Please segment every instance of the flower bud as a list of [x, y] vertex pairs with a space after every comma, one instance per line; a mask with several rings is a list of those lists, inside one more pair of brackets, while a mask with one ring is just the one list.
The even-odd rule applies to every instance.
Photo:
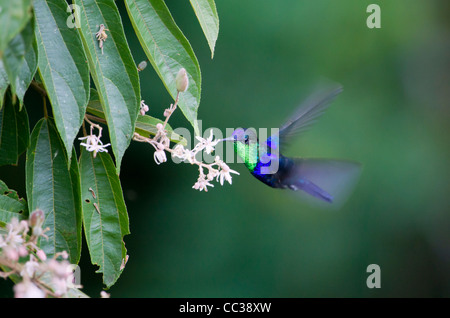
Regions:
[[189, 83], [188, 77], [185, 68], [181, 68], [178, 73], [176, 77], [176, 87], [179, 93], [180, 92], [184, 92], [187, 90]]
[[38, 210], [33, 211], [29, 219], [29, 223], [30, 227], [34, 228], [36, 227], [40, 227], [43, 225], [45, 218], [44, 213], [42, 210], [38, 209]]
[[147, 66], [147, 61], [143, 60], [145, 61], [141, 61], [138, 65], [138, 71], [143, 71]]
[[42, 249], [39, 249], [36, 253], [37, 257], [42, 261], [46, 261], [47, 257], [45, 253]]

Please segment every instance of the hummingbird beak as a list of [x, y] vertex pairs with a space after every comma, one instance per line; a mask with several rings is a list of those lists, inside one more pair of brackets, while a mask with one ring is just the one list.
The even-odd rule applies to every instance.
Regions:
[[234, 136], [232, 136], [219, 140], [222, 141], [235, 141], [235, 140]]

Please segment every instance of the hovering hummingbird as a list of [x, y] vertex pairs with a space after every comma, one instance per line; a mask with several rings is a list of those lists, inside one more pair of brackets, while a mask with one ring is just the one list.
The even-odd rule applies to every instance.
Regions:
[[[361, 167], [359, 163], [347, 160], [293, 158], [284, 156], [282, 152], [293, 138], [306, 130], [326, 110], [338, 94], [342, 92], [342, 87], [338, 86], [331, 89], [323, 90], [313, 95], [300, 106], [279, 129], [279, 134], [271, 136], [262, 142], [258, 139], [255, 130], [238, 128], [226, 140], [234, 142], [234, 150], [242, 159], [245, 165], [253, 176], [270, 187], [298, 191], [306, 193], [320, 201], [324, 201], [339, 206], [345, 201], [359, 178]], [[270, 171], [270, 167], [279, 167], [274, 171]]]

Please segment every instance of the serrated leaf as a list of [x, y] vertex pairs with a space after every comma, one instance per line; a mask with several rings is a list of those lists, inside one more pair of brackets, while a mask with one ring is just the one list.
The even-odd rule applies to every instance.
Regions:
[[18, 196], [17, 192], [8, 188], [4, 182], [0, 180], [0, 222], [6, 223], [10, 222], [12, 218], [16, 217], [20, 220], [28, 218], [28, 210], [26, 201]]
[[68, 16], [67, 11], [67, 2], [63, 0], [33, 0], [36, 24], [35, 31], [38, 50], [38, 67], [40, 75], [50, 100], [57, 129], [64, 143], [67, 155], [71, 157], [73, 142], [82, 124], [89, 97], [89, 71], [79, 34], [75, 28], [69, 28], [66, 23]]
[[219, 28], [219, 19], [216, 7], [214, 0], [189, 0], [192, 6], [206, 38], [211, 51], [211, 59], [214, 55], [215, 44], [217, 40], [218, 36]]
[[[27, 25], [23, 29], [23, 30], [12, 39], [4, 51], [3, 58], [4, 67], [8, 76], [8, 82], [11, 83], [11, 91], [13, 95], [15, 95], [18, 84], [21, 95], [20, 104], [22, 104], [25, 91], [31, 81], [29, 74], [26, 79], [20, 77], [24, 67], [28, 66], [26, 59], [27, 54], [30, 59], [33, 58], [36, 65], [36, 56], [33, 45], [34, 39], [34, 22], [32, 18]], [[25, 84], [25, 79], [29, 83]], [[36, 67], [34, 66], [34, 72]]]
[[108, 287], [112, 286], [116, 281], [120, 275], [123, 269], [122, 265], [126, 260], [126, 251], [123, 237], [129, 233], [129, 229], [128, 216], [119, 179], [113, 162], [109, 154], [105, 153], [98, 153], [94, 159], [93, 154], [83, 148], [80, 157], [81, 195], [82, 199], [84, 231], [92, 263], [99, 266], [98, 272], [103, 273], [103, 282]]
[[29, 143], [29, 131], [28, 116], [24, 107], [20, 112], [17, 107], [12, 104], [10, 94], [7, 94], [4, 107], [0, 111], [0, 165], [17, 164], [19, 155], [25, 151]]
[[[163, 121], [148, 115], [138, 115], [138, 117], [135, 126], [135, 132], [140, 134], [142, 136], [147, 137], [150, 135], [156, 135], [157, 131], [156, 125], [159, 123], [163, 124]], [[87, 112], [101, 119], [105, 119], [105, 115], [102, 108], [98, 95], [97, 91], [95, 89], [91, 89], [90, 96], [90, 100], [87, 108]], [[176, 143], [179, 143], [183, 145], [187, 145], [186, 139], [175, 133], [169, 124], [166, 124], [166, 129], [168, 133], [170, 140]]]
[[175, 100], [177, 93], [175, 79], [177, 74], [182, 67], [186, 69], [189, 81], [189, 86], [186, 92], [180, 94], [178, 105], [188, 120], [194, 128], [196, 134], [198, 135], [199, 131], [197, 123], [197, 113], [200, 101], [201, 91], [201, 74], [199, 64], [190, 44], [181, 31], [175, 23], [164, 1], [160, 0], [126, 0], [125, 2], [128, 13], [136, 34], [149, 60], [170, 94]]
[[77, 180], [72, 180], [73, 174], [70, 169], [70, 164], [63, 143], [59, 136], [54, 123], [49, 119], [43, 118], [37, 123], [32, 132], [30, 146], [27, 151], [26, 168], [26, 189], [28, 201], [28, 207], [30, 211], [41, 209], [45, 215], [44, 228], [50, 228], [46, 233], [48, 239], [40, 238], [38, 243], [48, 257], [52, 257], [56, 252], [68, 251], [70, 262], [76, 264], [80, 258], [81, 230], [80, 214], [73, 187]]
[[[76, 0], [75, 2], [80, 8], [81, 35], [84, 47], [88, 58], [91, 74], [96, 87], [103, 110], [107, 121], [110, 140], [115, 157], [117, 171], [119, 172], [122, 158], [131, 141], [139, 109], [140, 99], [140, 89], [137, 68], [134, 62], [126, 40], [119, 12], [113, 0]], [[103, 54], [96, 36], [102, 23], [106, 29], [107, 39], [103, 42]]]
[[0, 23], [1, 27], [0, 38], [0, 59], [2, 59], [2, 55], [4, 50], [7, 46], [10, 41], [23, 29], [31, 17], [31, 8], [32, 0], [0, 0]]

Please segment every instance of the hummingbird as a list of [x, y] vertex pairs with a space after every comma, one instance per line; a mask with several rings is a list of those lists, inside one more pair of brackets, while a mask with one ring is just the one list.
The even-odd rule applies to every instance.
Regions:
[[342, 91], [342, 87], [337, 85], [318, 91], [301, 104], [297, 109], [280, 127], [277, 135], [272, 135], [265, 140], [259, 140], [255, 130], [240, 128], [234, 130], [231, 136], [225, 139], [234, 143], [234, 149], [252, 175], [261, 182], [273, 188], [286, 189], [302, 193], [303, 197], [312, 197], [313, 201], [340, 206], [344, 203], [359, 178], [361, 165], [356, 161], [316, 158], [297, 158], [287, 157], [282, 154], [293, 138], [304, 132], [321, 116], [331, 103]]

